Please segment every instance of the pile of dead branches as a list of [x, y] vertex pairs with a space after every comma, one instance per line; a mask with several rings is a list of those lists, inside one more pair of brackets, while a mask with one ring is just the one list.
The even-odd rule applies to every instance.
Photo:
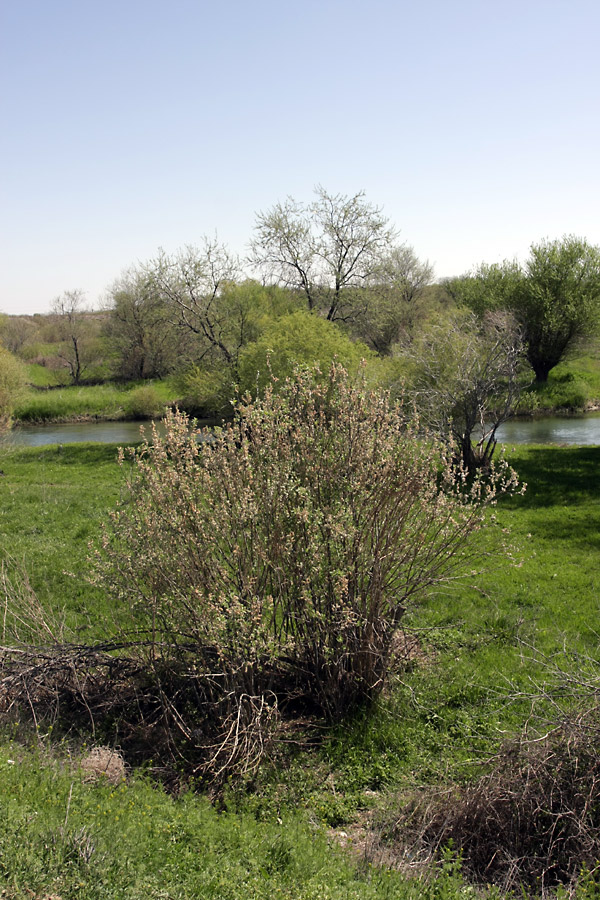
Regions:
[[396, 858], [404, 865], [420, 868], [437, 860], [450, 847], [460, 854], [464, 874], [478, 884], [496, 883], [503, 891], [531, 889], [543, 895], [558, 885], [573, 885], [583, 869], [591, 873], [598, 869], [600, 857], [600, 713], [595, 709], [573, 716], [542, 736], [525, 735], [507, 742], [489, 763], [486, 774], [468, 786], [425, 790], [403, 802], [402, 811], [382, 827], [382, 839], [393, 844]]
[[276, 693], [257, 682], [255, 692], [247, 688], [254, 686], [251, 668], [245, 665], [242, 674], [222, 668], [216, 648], [192, 644], [163, 645], [140, 634], [125, 635], [122, 631], [103, 642], [77, 643], [62, 617], [42, 608], [25, 572], [13, 565], [0, 564], [0, 589], [4, 595], [4, 607], [0, 615], [0, 722], [33, 723], [38, 734], [46, 732], [52, 725], [54, 733], [119, 747], [131, 766], [152, 759], [156, 768], [169, 782], [174, 772], [190, 775], [216, 789], [230, 776], [251, 775], [271, 750], [282, 723]]
[[0, 716], [5, 722], [29, 719], [39, 731], [46, 731], [51, 724], [61, 733], [79, 738], [88, 737], [119, 746], [132, 764], [152, 758], [162, 769], [189, 773], [215, 787], [232, 775], [246, 775], [255, 771], [271, 749], [280, 721], [276, 697], [271, 693], [255, 696], [227, 691], [227, 678], [220, 672], [191, 676], [189, 671], [162, 670], [159, 663], [151, 664], [139, 642], [123, 643], [106, 643], [91, 645], [56, 643], [0, 647]]

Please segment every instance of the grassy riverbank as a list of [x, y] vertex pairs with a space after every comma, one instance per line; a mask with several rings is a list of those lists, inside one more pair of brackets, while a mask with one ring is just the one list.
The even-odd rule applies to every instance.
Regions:
[[[153, 787], [143, 772], [120, 784], [84, 783], [75, 763], [88, 749], [67, 735], [58, 746], [47, 732], [31, 732], [23, 745], [7, 731], [0, 752], [0, 879], [8, 898], [55, 895], [63, 898], [268, 898], [455, 898], [464, 892], [455, 864], [449, 862], [428, 887], [374, 864], [384, 851], [372, 851], [365, 836], [375, 809], [393, 810], [399, 794], [419, 785], [471, 780], [507, 734], [520, 729], [531, 708], [524, 695], [541, 672], [522, 642], [534, 643], [549, 654], [566, 649], [596, 655], [597, 599], [600, 587], [600, 521], [599, 448], [523, 448], [510, 457], [528, 488], [525, 495], [500, 504], [484, 542], [492, 554], [508, 539], [514, 547], [514, 561], [493, 554], [483, 575], [469, 574], [453, 591], [436, 594], [407, 617], [410, 657], [402, 661], [377, 709], [306, 744], [281, 746], [274, 762], [251, 781], [229, 787], [223, 799], [224, 813], [217, 814], [205, 799], [190, 792], [176, 799]], [[97, 538], [101, 522], [120, 497], [122, 480], [114, 446], [71, 445], [3, 451], [1, 465], [0, 548], [9, 574], [24, 568], [43, 605], [57, 612], [63, 608], [69, 624], [83, 636], [100, 636], [117, 611], [107, 596], [84, 580], [89, 541]], [[342, 856], [338, 843], [360, 848]], [[507, 703], [507, 694], [521, 690], [521, 696]]]
[[588, 354], [580, 354], [558, 365], [550, 372], [547, 384], [533, 384], [523, 392], [519, 409], [520, 414], [549, 414], [557, 412], [579, 412], [600, 406], [600, 356], [596, 352]]
[[[14, 416], [16, 422], [24, 424], [63, 423], [98, 419], [111, 420], [152, 418], [161, 414], [165, 406], [174, 404], [180, 397], [181, 386], [175, 376], [149, 382], [107, 383], [93, 385], [69, 386], [60, 383], [62, 373], [47, 369], [39, 365], [31, 364], [27, 367], [30, 384], [18, 403]], [[524, 383], [517, 414], [534, 415], [580, 412], [600, 406], [600, 346], [593, 345], [587, 353], [581, 352], [552, 370], [546, 384]]]
[[171, 405], [178, 398], [177, 389], [173, 378], [150, 382], [119, 384], [112, 383], [78, 386], [53, 386], [42, 389], [30, 386], [20, 399], [14, 414], [15, 422], [22, 424], [34, 424], [83, 421], [100, 419], [107, 420], [138, 419], [151, 418], [161, 415], [166, 405]]

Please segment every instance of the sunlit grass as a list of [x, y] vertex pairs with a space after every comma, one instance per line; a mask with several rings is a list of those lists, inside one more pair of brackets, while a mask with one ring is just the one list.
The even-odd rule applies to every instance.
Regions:
[[[239, 898], [303, 900], [378, 900], [407, 900], [459, 896], [461, 880], [451, 869], [444, 873], [437, 888], [406, 880], [389, 869], [378, 870], [332, 847], [322, 826], [312, 825], [300, 814], [286, 814], [270, 822], [260, 822], [252, 815], [217, 812], [206, 799], [189, 793], [174, 800], [140, 777], [114, 786], [106, 783], [84, 784], [76, 766], [8, 744], [0, 752], [0, 878], [6, 898], [61, 896], [61, 900], [101, 900], [147, 900], [151, 898], [175, 900], [235, 900]], [[439, 893], [442, 882], [447, 892]]]
[[547, 384], [533, 384], [523, 393], [520, 409], [524, 412], [581, 411], [591, 405], [600, 404], [600, 354], [590, 349], [589, 353], [581, 352], [569, 358], [550, 371]]
[[[134, 382], [121, 385], [112, 383], [78, 386], [74, 385], [44, 390], [29, 389], [22, 395], [14, 414], [15, 419], [24, 423], [40, 423], [46, 421], [65, 421], [97, 417], [116, 420], [128, 417], [128, 402], [130, 395], [140, 387], [140, 383]], [[178, 397], [173, 378], [151, 383], [152, 388], [164, 405], [172, 403]]]
[[122, 476], [117, 461], [116, 445], [92, 444], [68, 444], [22, 449], [3, 449], [0, 453], [2, 503], [0, 507], [0, 552], [9, 565], [18, 567], [26, 571], [41, 602], [52, 608], [67, 608], [71, 624], [82, 628], [89, 621], [102, 623], [105, 614], [104, 595], [86, 582], [88, 542], [99, 535], [101, 521], [118, 500]]

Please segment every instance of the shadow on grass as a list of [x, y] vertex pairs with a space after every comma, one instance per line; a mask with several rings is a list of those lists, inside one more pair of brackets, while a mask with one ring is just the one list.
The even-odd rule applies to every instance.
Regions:
[[7, 452], [15, 463], [45, 462], [59, 465], [96, 466], [117, 461], [118, 446], [129, 446], [125, 444], [89, 443], [57, 444], [26, 448], [12, 449]]
[[527, 484], [527, 489], [524, 495], [504, 501], [505, 505], [527, 509], [580, 504], [600, 499], [600, 447], [529, 447], [507, 457], [519, 475], [519, 479]]

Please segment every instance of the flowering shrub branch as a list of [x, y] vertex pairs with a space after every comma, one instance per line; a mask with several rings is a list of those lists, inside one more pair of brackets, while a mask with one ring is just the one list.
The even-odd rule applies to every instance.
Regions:
[[153, 666], [197, 678], [219, 671], [218, 689], [229, 696], [276, 696], [280, 709], [292, 702], [336, 720], [356, 704], [375, 698], [383, 687], [389, 663], [393, 636], [408, 605], [413, 604], [433, 586], [459, 575], [476, 549], [472, 539], [482, 524], [485, 510], [502, 493], [516, 489], [516, 475], [502, 462], [484, 477], [471, 478], [456, 467], [451, 446], [421, 435], [419, 424], [384, 394], [371, 392], [362, 380], [353, 380], [335, 363], [325, 380], [305, 371], [281, 385], [269, 387], [261, 401], [240, 400], [234, 421], [203, 442], [195, 440], [187, 416], [169, 412], [165, 432], [130, 453], [133, 463], [126, 501], [114, 515], [97, 554], [97, 574], [118, 599], [129, 603], [137, 632]]

